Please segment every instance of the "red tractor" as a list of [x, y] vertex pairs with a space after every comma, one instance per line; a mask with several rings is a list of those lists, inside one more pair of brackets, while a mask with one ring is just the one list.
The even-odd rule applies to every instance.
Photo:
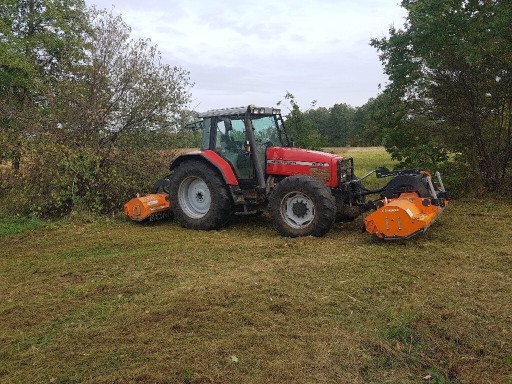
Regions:
[[[362, 180], [354, 175], [353, 159], [327, 153], [294, 148], [286, 132], [280, 109], [251, 106], [213, 110], [200, 114], [202, 134], [201, 150], [181, 155], [171, 162], [169, 177], [156, 182], [151, 195], [134, 198], [125, 205], [125, 214], [133, 220], [156, 219], [172, 211], [176, 219], [183, 227], [204, 230], [218, 229], [227, 223], [233, 215], [254, 213], [267, 209], [276, 228], [284, 236], [322, 236], [327, 233], [337, 218], [346, 221], [353, 220], [364, 212], [375, 211], [365, 221], [367, 230], [382, 238], [405, 238], [424, 231], [445, 205], [444, 187], [434, 185], [429, 174], [420, 170], [391, 171], [381, 168], [377, 170], [377, 177], [394, 177], [386, 186], [377, 190], [367, 190], [362, 185]], [[367, 202], [367, 195], [378, 194], [378, 199]], [[401, 206], [386, 210], [393, 202]]]

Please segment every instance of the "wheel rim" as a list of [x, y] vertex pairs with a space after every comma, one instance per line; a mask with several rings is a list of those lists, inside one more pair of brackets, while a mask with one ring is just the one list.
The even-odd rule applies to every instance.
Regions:
[[187, 216], [198, 219], [204, 217], [209, 211], [211, 204], [211, 196], [210, 191], [206, 183], [200, 178], [194, 176], [190, 176], [183, 180], [178, 191], [178, 200], [181, 208]]
[[309, 225], [313, 220], [315, 216], [315, 207], [313, 201], [305, 194], [298, 192], [290, 192], [282, 198], [281, 209], [281, 215], [283, 219], [290, 227], [298, 229]]

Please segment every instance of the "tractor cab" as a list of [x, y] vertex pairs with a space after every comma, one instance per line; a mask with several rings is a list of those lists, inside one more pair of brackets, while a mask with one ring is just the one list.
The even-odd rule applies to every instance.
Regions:
[[268, 147], [276, 146], [281, 147], [287, 147], [291, 145], [285, 131], [282, 117], [279, 109], [264, 107], [249, 106], [245, 107], [211, 110], [198, 115], [203, 119], [202, 128], [203, 132], [201, 149], [214, 151], [228, 162], [232, 168], [240, 184], [254, 184], [258, 179], [258, 169], [262, 172], [265, 168], [266, 151]]

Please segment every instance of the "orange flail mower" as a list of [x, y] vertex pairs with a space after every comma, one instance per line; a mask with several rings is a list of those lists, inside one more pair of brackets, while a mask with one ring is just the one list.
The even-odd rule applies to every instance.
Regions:
[[428, 172], [422, 171], [422, 178], [427, 189], [423, 188], [408, 188], [415, 190], [394, 194], [397, 196], [384, 197], [375, 203], [375, 210], [364, 219], [365, 230], [369, 233], [386, 240], [401, 239], [407, 239], [420, 233], [425, 231], [434, 221], [443, 210], [447, 203], [445, 197], [445, 191], [439, 174], [437, 174], [440, 187], [434, 186], [431, 179], [431, 175]]
[[127, 202], [124, 206], [124, 212], [127, 217], [135, 221], [142, 221], [148, 219], [151, 221], [159, 220], [170, 216], [171, 211], [169, 195], [166, 193], [155, 193], [144, 196], [138, 195]]
[[395, 238], [406, 239], [425, 231], [434, 221], [444, 208], [430, 203], [429, 199], [424, 199], [420, 197], [413, 191], [408, 193], [403, 193], [398, 199], [385, 200], [382, 206], [365, 218], [364, 223], [367, 232], [375, 235], [380, 238], [391, 239]]

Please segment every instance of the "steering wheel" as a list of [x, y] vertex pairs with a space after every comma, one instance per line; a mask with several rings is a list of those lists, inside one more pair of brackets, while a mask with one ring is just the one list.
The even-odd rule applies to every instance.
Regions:
[[262, 146], [268, 147], [270, 146], [274, 146], [273, 142], [269, 140], [269, 141], [264, 142], [260, 139], [256, 139], [256, 143]]

